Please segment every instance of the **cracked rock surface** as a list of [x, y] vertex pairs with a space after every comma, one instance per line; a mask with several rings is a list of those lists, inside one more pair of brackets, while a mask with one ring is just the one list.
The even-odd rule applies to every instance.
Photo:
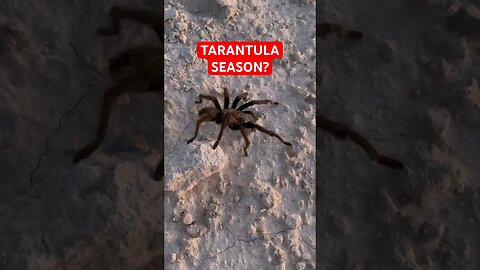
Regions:
[[95, 134], [103, 93], [111, 83], [108, 77], [108, 59], [128, 47], [137, 44], [160, 44], [151, 29], [125, 22], [122, 34], [116, 37], [100, 37], [96, 35], [96, 28], [110, 24], [108, 10], [112, 4], [134, 4], [152, 9], [159, 8], [141, 1], [31, 1], [0, 1], [0, 140], [1, 147], [0, 164], [0, 270], [43, 269], [153, 269], [158, 269], [163, 242], [163, 186], [152, 180], [151, 175], [159, 159], [163, 144], [161, 140], [162, 124], [162, 98], [154, 94], [121, 97], [113, 111], [106, 139], [93, 155], [75, 166], [71, 164], [74, 153], [92, 139]]
[[[165, 79], [165, 188], [165, 238], [166, 266], [170, 269], [315, 269], [315, 38], [315, 3], [311, 1], [182, 1], [166, 1], [165, 18], [165, 56], [166, 60]], [[251, 40], [282, 41], [284, 45], [284, 57], [273, 62], [272, 76], [208, 76], [207, 61], [196, 57], [196, 43], [201, 40], [210, 41], [229, 40]], [[212, 122], [203, 124], [195, 141], [187, 143], [194, 133], [199, 109], [213, 105], [205, 99], [202, 104], [194, 104], [200, 94], [216, 95], [223, 106], [223, 87], [228, 88], [231, 102], [238, 93], [250, 92], [249, 99], [270, 99], [280, 103], [276, 106], [269, 104], [251, 107], [259, 116], [257, 123], [278, 133], [285, 140], [294, 143], [292, 148], [280, 143], [277, 139], [259, 131], [249, 133], [250, 145], [247, 158], [243, 154], [244, 141], [240, 132], [227, 129], [217, 149], [212, 148], [221, 126]]]
[[321, 130], [317, 134], [318, 165], [317, 192], [317, 235], [318, 269], [395, 270], [480, 269], [480, 230], [480, 185], [480, 105], [478, 81], [480, 77], [478, 32], [479, 28], [478, 1], [474, 7], [471, 1], [439, 1], [435, 0], [415, 1], [364, 1], [343, 0], [318, 2], [321, 21], [333, 21], [362, 32], [366, 35], [361, 42], [345, 41], [332, 36], [317, 40], [317, 56], [318, 72], [324, 77], [317, 96], [317, 112], [348, 125], [370, 140], [380, 152], [399, 159], [406, 164], [406, 170], [402, 172], [384, 168], [370, 161], [359, 147], [350, 142], [337, 140]]

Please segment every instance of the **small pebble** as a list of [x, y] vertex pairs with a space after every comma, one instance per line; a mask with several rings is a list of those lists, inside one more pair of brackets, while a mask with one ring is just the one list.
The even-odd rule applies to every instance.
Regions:
[[183, 31], [187, 29], [188, 28], [188, 24], [184, 22], [177, 22], [176, 27], [179, 31]]
[[193, 218], [191, 214], [190, 213], [186, 213], [183, 217], [183, 222], [184, 224], [189, 225], [193, 223]]

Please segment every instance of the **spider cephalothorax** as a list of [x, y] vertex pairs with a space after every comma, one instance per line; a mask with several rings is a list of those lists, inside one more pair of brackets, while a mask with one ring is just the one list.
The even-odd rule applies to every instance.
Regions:
[[207, 99], [213, 102], [215, 106], [202, 108], [199, 112], [199, 119], [197, 122], [194, 136], [186, 143], [188, 144], [194, 141], [198, 134], [200, 126], [203, 122], [214, 122], [221, 125], [221, 128], [217, 139], [212, 148], [215, 149], [218, 145], [223, 135], [225, 128], [228, 127], [233, 130], [239, 130], [244, 138], [246, 143], [244, 149], [245, 156], [249, 156], [247, 150], [250, 144], [248, 137], [247, 130], [258, 130], [276, 138], [285, 145], [292, 146], [292, 144], [283, 140], [279, 135], [251, 121], [247, 121], [249, 115], [254, 119], [258, 119], [253, 111], [245, 111], [246, 108], [258, 104], [271, 104], [278, 105], [278, 103], [270, 100], [255, 100], [249, 101], [237, 108], [238, 103], [242, 100], [245, 101], [248, 93], [244, 93], [237, 96], [230, 107], [229, 95], [227, 89], [224, 87], [224, 107], [222, 109], [216, 97], [211, 95], [199, 95], [199, 99], [196, 103], [202, 103], [202, 99]]
[[[163, 45], [159, 46], [141, 45], [128, 48], [109, 60], [109, 71], [114, 83], [105, 93], [98, 127], [95, 139], [81, 149], [73, 158], [73, 163], [76, 163], [83, 159], [87, 158], [92, 152], [96, 150], [104, 139], [107, 131], [109, 118], [112, 107], [116, 99], [122, 94], [127, 93], [160, 92], [163, 96], [163, 82], [164, 54]], [[111, 8], [110, 12], [112, 23], [111, 27], [101, 28], [97, 30], [98, 35], [108, 36], [120, 34], [121, 19], [128, 19], [152, 27], [163, 43], [163, 15], [160, 13], [142, 10], [138, 10], [127, 7], [118, 6]], [[164, 161], [163, 156], [156, 169], [154, 177], [158, 180], [162, 180], [164, 173], [163, 165]]]

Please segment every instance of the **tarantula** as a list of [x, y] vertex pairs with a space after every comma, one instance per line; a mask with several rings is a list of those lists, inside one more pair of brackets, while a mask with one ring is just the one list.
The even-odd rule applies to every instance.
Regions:
[[[74, 164], [88, 157], [91, 153], [97, 149], [105, 137], [108, 125], [109, 117], [113, 104], [120, 95], [124, 93], [159, 92], [163, 95], [163, 78], [164, 60], [163, 38], [164, 34], [163, 21], [163, 15], [160, 13], [142, 10], [136, 10], [128, 7], [118, 6], [114, 6], [110, 11], [112, 23], [111, 27], [99, 28], [96, 33], [103, 36], [110, 36], [119, 34], [121, 29], [121, 19], [128, 19], [152, 27], [159, 37], [162, 43], [162, 46], [136, 46], [125, 50], [109, 60], [109, 72], [115, 83], [108, 89], [104, 95], [103, 105], [95, 139], [84, 147], [74, 156], [72, 160]], [[164, 166], [163, 149], [162, 152], [162, 157], [154, 173], [154, 178], [162, 181], [164, 173]]]
[[194, 103], [201, 104], [203, 99], [207, 99], [213, 102], [216, 107], [208, 107], [202, 108], [199, 112], [199, 119], [196, 124], [195, 133], [193, 137], [187, 141], [187, 145], [194, 141], [197, 136], [202, 123], [211, 121], [221, 125], [221, 128], [217, 139], [212, 148], [216, 149], [223, 135], [225, 128], [228, 127], [233, 130], [240, 130], [241, 133], [246, 143], [244, 147], [244, 155], [248, 156], [247, 148], [251, 145], [247, 135], [247, 129], [255, 129], [277, 138], [281, 142], [286, 145], [292, 146], [292, 144], [283, 140], [279, 135], [251, 121], [247, 121], [247, 115], [251, 115], [254, 119], [258, 119], [253, 111], [243, 111], [249, 107], [258, 104], [269, 104], [278, 105], [278, 103], [271, 100], [253, 100], [245, 103], [237, 109], [237, 105], [241, 100], [246, 101], [248, 93], [244, 93], [236, 96], [230, 108], [228, 90], [224, 87], [224, 107], [222, 109], [216, 97], [211, 95], [207, 95], [199, 94], [199, 100]]
[[[318, 128], [322, 129], [330, 133], [336, 137], [343, 140], [351, 139], [363, 149], [371, 160], [388, 167], [396, 169], [403, 169], [404, 165], [399, 161], [379, 154], [367, 139], [362, 136], [345, 125], [339, 123], [317, 114], [316, 121]], [[358, 31], [350, 30], [346, 30], [341, 26], [337, 24], [328, 23], [316, 24], [316, 37], [324, 38], [330, 34], [335, 34], [339, 37], [349, 38], [358, 41], [363, 38], [363, 33]]]

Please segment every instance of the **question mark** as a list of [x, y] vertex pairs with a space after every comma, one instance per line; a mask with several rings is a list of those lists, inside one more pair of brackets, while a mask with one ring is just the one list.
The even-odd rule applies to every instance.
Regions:
[[266, 65], [265, 66], [264, 72], [266, 73], [268, 69], [269, 63], [270, 62], [262, 62]]

